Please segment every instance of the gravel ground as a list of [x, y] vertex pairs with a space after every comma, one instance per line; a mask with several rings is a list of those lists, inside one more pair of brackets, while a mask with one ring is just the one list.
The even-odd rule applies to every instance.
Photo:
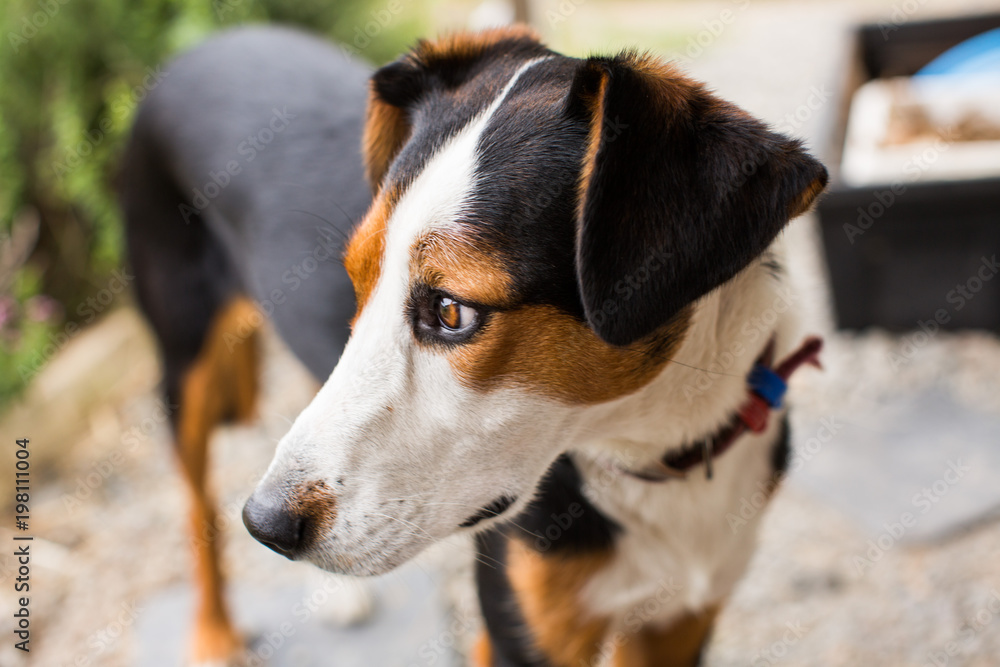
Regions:
[[[721, 618], [708, 658], [708, 665], [778, 664], [930, 664], [928, 655], [960, 640], [961, 653], [948, 661], [949, 665], [993, 665], [1000, 654], [1000, 615], [989, 611], [992, 595], [1000, 595], [1000, 529], [989, 517], [936, 541], [896, 545], [860, 573], [853, 559], [868, 552], [871, 535], [840, 511], [819, 500], [794, 478], [777, 493], [762, 522], [761, 546], [746, 577]], [[134, 625], [158, 594], [189, 580], [184, 514], [184, 491], [175, 469], [165, 427], [156, 417], [163, 412], [151, 380], [145, 391], [92, 417], [90, 429], [73, 446], [39, 495], [34, 508], [36, 544], [34, 576], [39, 583], [33, 602], [36, 650], [28, 663], [6, 643], [0, 647], [0, 665], [133, 665], [140, 650]], [[225, 531], [225, 568], [236, 587], [329, 586], [309, 567], [290, 563], [255, 544], [238, 523], [238, 510], [249, 488], [268, 463], [274, 444], [310, 395], [308, 378], [292, 359], [271, 341], [265, 386], [270, 387], [257, 423], [221, 429], [213, 445], [213, 474], [230, 525]], [[968, 391], [977, 409], [1000, 414], [996, 401], [1000, 346], [995, 339], [970, 334], [941, 339], [915, 360], [909, 376], [869, 373], [865, 382], [867, 396], [897, 391], [900, 379], [918, 385], [946, 377], [959, 395]], [[879, 333], [858, 337], [831, 336], [826, 357], [827, 372], [804, 375], [796, 386], [797, 432], [823, 415], [846, 413], [860, 397], [852, 390], [859, 367], [871, 370], [892, 339]], [[442, 583], [460, 619], [459, 646], [474, 636], [474, 608], [465, 545], [454, 542], [424, 557], [421, 568]], [[338, 582], [335, 596], [324, 606], [328, 618], [348, 620], [368, 599]], [[130, 327], [141, 337], [141, 325], [132, 311], [124, 311], [86, 335], [105, 336], [104, 326]], [[143, 424], [156, 426], [136, 447], [123, 443], [122, 434]], [[10, 608], [3, 608], [0, 632], [10, 634]], [[185, 641], [183, 621], [170, 629], [179, 645]], [[9, 579], [10, 559], [3, 562]], [[962, 627], [970, 619], [973, 632]], [[822, 456], [809, 465], [822, 465]]]

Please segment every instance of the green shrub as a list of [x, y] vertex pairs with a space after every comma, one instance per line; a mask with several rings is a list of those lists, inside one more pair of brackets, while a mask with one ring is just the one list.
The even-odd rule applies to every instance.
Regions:
[[0, 254], [0, 266], [16, 273], [0, 280], [0, 405], [13, 396], [66, 338], [67, 326], [79, 322], [81, 303], [104, 287], [122, 258], [122, 229], [112, 187], [116, 161], [136, 107], [154, 81], [155, 66], [222, 27], [241, 23], [271, 21], [302, 26], [334, 38], [376, 64], [396, 56], [420, 31], [421, 1], [408, 0], [3, 0], [0, 14], [0, 154], [0, 253], [11, 254], [10, 234], [16, 219], [38, 220], [38, 241], [28, 261], [11, 268]]

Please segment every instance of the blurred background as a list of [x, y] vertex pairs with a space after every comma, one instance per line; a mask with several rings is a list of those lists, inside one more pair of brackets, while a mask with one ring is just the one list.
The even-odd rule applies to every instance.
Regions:
[[[168, 58], [226, 27], [259, 21], [292, 24], [326, 36], [374, 67], [393, 59], [421, 36], [523, 20], [532, 24], [555, 49], [576, 57], [634, 46], [662, 55], [781, 131], [802, 139], [830, 168], [834, 182], [816, 211], [797, 220], [785, 234], [805, 329], [826, 336], [825, 371], [795, 377], [792, 472], [764, 518], [761, 550], [721, 620], [706, 662], [710, 665], [780, 664], [1000, 665], [1000, 293], [1000, 32], [1000, 2], [965, 0], [780, 0], [664, 1], [562, 0], [5, 0], [0, 10], [0, 428], [6, 470], [13, 470], [15, 436], [32, 441], [33, 651], [29, 659], [3, 640], [0, 665], [181, 665], [191, 605], [183, 487], [171, 456], [166, 407], [157, 393], [158, 361], [149, 332], [135, 310], [113, 189], [118, 159], [136, 107], [159, 81]], [[238, 621], [251, 637], [253, 656], [268, 665], [460, 665], [479, 623], [469, 582], [467, 545], [452, 541], [383, 580], [360, 583], [321, 575], [253, 544], [239, 521], [239, 510], [279, 439], [316, 387], [275, 338], [268, 337], [261, 419], [219, 431], [212, 451], [214, 483], [223, 508], [224, 558]], [[12, 637], [14, 560], [5, 546], [0, 553], [0, 636]], [[13, 516], [12, 476], [0, 470], [0, 508]], [[750, 520], [760, 509], [750, 502], [734, 520]], [[12, 528], [2, 522], [0, 539], [9, 544]], [[272, 635], [286, 618], [294, 632]]]

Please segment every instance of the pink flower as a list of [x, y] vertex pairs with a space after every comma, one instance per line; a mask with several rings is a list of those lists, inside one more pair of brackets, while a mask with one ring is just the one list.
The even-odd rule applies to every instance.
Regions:
[[54, 299], [46, 295], [37, 295], [30, 298], [25, 304], [26, 314], [30, 320], [38, 322], [48, 322], [56, 319], [61, 310], [60, 304]]

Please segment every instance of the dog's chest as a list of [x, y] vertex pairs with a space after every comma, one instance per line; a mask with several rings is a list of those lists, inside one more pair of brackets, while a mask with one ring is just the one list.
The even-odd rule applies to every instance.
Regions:
[[611, 561], [581, 589], [581, 604], [592, 614], [612, 619], [612, 625], [659, 625], [668, 623], [686, 611], [697, 612], [727, 596], [746, 568], [754, 549], [759, 513], [746, 522], [741, 515], [742, 505], [762, 506], [773, 483], [772, 452], [781, 430], [781, 417], [775, 413], [765, 433], [745, 435], [731, 450], [714, 461], [713, 478], [706, 479], [703, 465], [692, 469], [685, 480], [647, 482], [610, 469], [603, 460], [578, 460], [584, 480], [584, 493], [597, 508], [621, 526]]

